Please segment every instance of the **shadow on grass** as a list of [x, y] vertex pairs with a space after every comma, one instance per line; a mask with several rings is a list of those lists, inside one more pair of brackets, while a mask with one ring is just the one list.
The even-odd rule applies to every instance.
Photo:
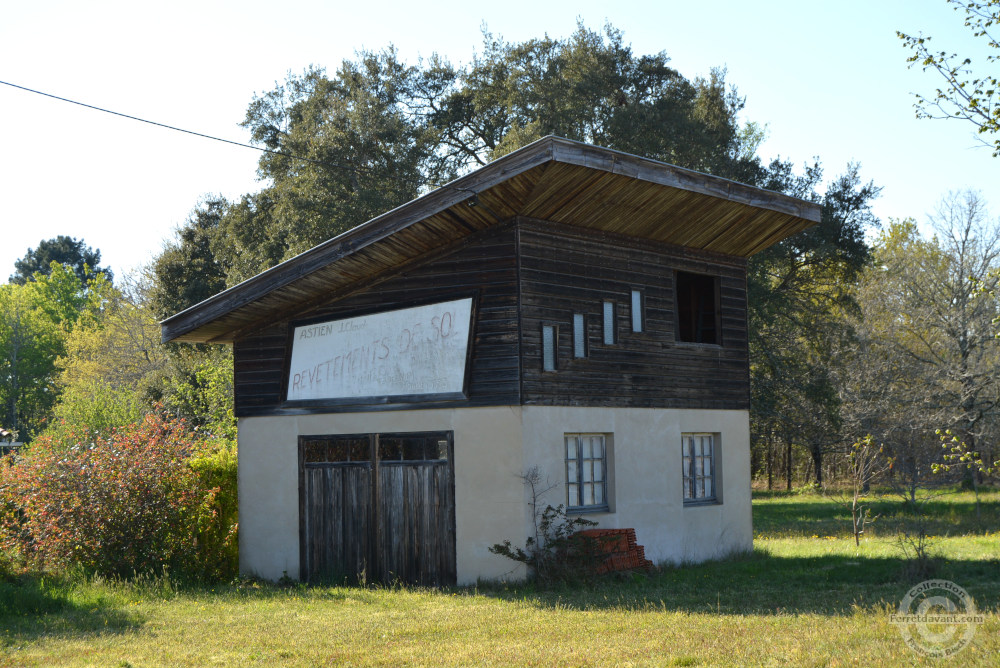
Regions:
[[[614, 608], [745, 615], [812, 614], [847, 617], [858, 609], [873, 610], [895, 609], [910, 588], [926, 578], [906, 576], [908, 563], [900, 558], [856, 558], [840, 555], [808, 557], [775, 557], [761, 549], [751, 554], [702, 564], [666, 568], [648, 575], [617, 576], [581, 583], [540, 588], [531, 583], [507, 585], [491, 583], [477, 587], [478, 594], [511, 601], [528, 601], [540, 606], [585, 610]], [[950, 580], [965, 588], [983, 608], [989, 605], [995, 612], [1000, 590], [1000, 561], [953, 560], [940, 563], [932, 577]]]
[[[773, 536], [850, 536], [851, 519], [849, 506], [839, 504], [835, 497], [809, 500], [787, 497], [782, 500], [755, 500], [753, 507], [753, 525], [755, 534]], [[940, 500], [923, 503], [924, 525], [928, 534], [938, 536], [977, 534], [1000, 531], [1000, 502], [990, 500], [980, 504], [980, 518], [976, 519], [976, 510], [974, 501]], [[898, 498], [883, 497], [868, 502], [872, 515], [877, 517], [872, 526], [872, 533], [879, 535], [894, 535], [903, 528], [913, 524], [916, 518], [910, 507]]]
[[9, 647], [40, 637], [122, 633], [138, 628], [143, 620], [136, 615], [128, 613], [106, 597], [90, 589], [76, 587], [67, 579], [34, 575], [7, 576], [0, 583], [0, 646]]

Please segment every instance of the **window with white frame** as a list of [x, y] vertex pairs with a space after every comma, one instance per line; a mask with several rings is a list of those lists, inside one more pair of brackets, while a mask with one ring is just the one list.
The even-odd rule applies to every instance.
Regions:
[[605, 434], [565, 434], [565, 441], [567, 506], [567, 510], [608, 510], [607, 439]]
[[708, 433], [684, 433], [682, 438], [683, 492], [684, 504], [712, 503], [718, 500], [716, 481], [716, 439], [714, 434]]
[[611, 301], [605, 301], [603, 304], [603, 321], [602, 325], [603, 341], [604, 345], [614, 345], [617, 341], [616, 310], [615, 303]]
[[542, 353], [543, 371], [550, 372], [556, 370], [557, 332], [557, 328], [552, 325], [542, 325]]
[[586, 319], [584, 313], [574, 313], [573, 320], [573, 353], [575, 358], [585, 358], [587, 355], [587, 342]]
[[632, 332], [643, 332], [643, 298], [641, 290], [631, 290], [631, 306]]

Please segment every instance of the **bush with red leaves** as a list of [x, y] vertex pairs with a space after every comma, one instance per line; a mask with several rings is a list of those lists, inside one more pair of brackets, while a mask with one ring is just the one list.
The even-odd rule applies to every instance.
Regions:
[[19, 555], [35, 567], [58, 570], [75, 564], [92, 573], [126, 578], [138, 573], [161, 573], [166, 569], [200, 578], [198, 536], [216, 513], [217, 488], [207, 488], [189, 462], [200, 444], [182, 421], [155, 412], [140, 422], [101, 436], [67, 430], [57, 439], [40, 437], [14, 460], [0, 466], [0, 540], [4, 549]]

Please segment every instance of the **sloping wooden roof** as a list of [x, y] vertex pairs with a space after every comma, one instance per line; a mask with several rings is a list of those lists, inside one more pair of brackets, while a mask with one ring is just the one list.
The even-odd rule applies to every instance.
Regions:
[[820, 221], [820, 205], [668, 164], [557, 137], [546, 137], [342, 234], [161, 322], [163, 341], [228, 342], [269, 322], [444, 246], [517, 215], [744, 257], [750, 256]]

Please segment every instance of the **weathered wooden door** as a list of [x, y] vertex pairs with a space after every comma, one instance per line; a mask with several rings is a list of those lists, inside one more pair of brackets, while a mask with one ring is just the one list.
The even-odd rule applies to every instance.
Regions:
[[357, 577], [385, 583], [397, 581], [425, 585], [454, 584], [456, 576], [455, 559], [453, 447], [451, 432], [422, 432], [397, 434], [373, 434], [300, 437], [299, 450], [300, 483], [300, 543], [302, 579]]

